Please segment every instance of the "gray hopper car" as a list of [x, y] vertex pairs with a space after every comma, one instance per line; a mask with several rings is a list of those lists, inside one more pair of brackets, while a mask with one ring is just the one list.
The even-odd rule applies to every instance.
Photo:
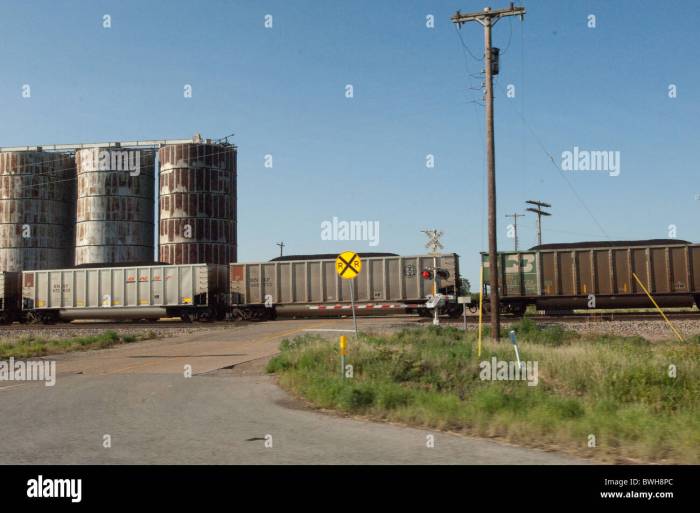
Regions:
[[16, 320], [20, 321], [23, 320], [21, 309], [20, 297], [21, 283], [21, 273], [17, 272], [0, 272], [0, 324], [10, 324]]
[[433, 293], [433, 280], [436, 279], [437, 291], [447, 298], [440, 308], [442, 314], [458, 315], [461, 311], [456, 302], [455, 296], [460, 284], [458, 254], [446, 254], [435, 257], [442, 276], [433, 272], [429, 280], [422, 277], [422, 272], [434, 268], [434, 257], [429, 255], [368, 257], [362, 259], [362, 270], [354, 280], [341, 279], [336, 272], [335, 259], [316, 259], [230, 264], [231, 313], [234, 319], [259, 319], [274, 318], [279, 313], [299, 316], [350, 315], [350, 287], [353, 286], [357, 312], [361, 314], [372, 314], [382, 312], [417, 312], [425, 315], [429, 313], [425, 307], [427, 297]]
[[23, 272], [22, 283], [22, 307], [28, 319], [51, 323], [59, 320], [88, 319], [155, 319], [163, 317], [181, 317], [184, 321], [197, 320], [224, 319], [226, 311], [226, 301], [228, 294], [227, 265], [193, 264], [189, 265], [165, 265], [68, 269]]

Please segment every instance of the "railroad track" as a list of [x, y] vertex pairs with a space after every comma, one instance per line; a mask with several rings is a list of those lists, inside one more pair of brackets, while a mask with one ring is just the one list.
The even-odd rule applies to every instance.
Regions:
[[[527, 318], [535, 322], [543, 322], [547, 323], [562, 322], [597, 322], [620, 321], [664, 321], [659, 312], [619, 312], [615, 313], [607, 312], [594, 313], [566, 314], [539, 314], [527, 316]], [[665, 312], [666, 316], [671, 320], [700, 320], [700, 311], [695, 312]], [[501, 314], [501, 318], [502, 322], [518, 322], [522, 317]], [[478, 316], [474, 315], [467, 315], [467, 323], [478, 323]], [[448, 320], [450, 324], [458, 324], [464, 322], [462, 317]], [[481, 322], [486, 323], [490, 322], [490, 316], [485, 314]], [[425, 318], [424, 322], [432, 322], [430, 318]], [[445, 320], [441, 318], [441, 323]]]
[[[121, 322], [105, 321], [61, 323], [46, 325], [40, 323], [34, 324], [22, 324], [16, 323], [0, 327], [0, 333], [4, 331], [18, 331], [30, 329], [64, 329], [73, 330], [96, 329], [135, 329], [148, 328], [161, 330], [165, 329], [204, 328], [232, 326], [240, 326], [244, 324], [250, 324], [251, 321], [216, 321], [204, 323], [186, 323], [179, 320], [140, 322]], [[553, 323], [558, 322], [596, 322], [619, 321], [647, 321], [664, 320], [657, 312], [602, 312], [598, 313], [532, 315], [527, 317], [535, 322]], [[432, 318], [423, 317], [413, 314], [393, 314], [389, 315], [359, 317], [360, 323], [363, 318], [379, 318], [416, 321], [420, 324], [432, 324]], [[700, 311], [695, 312], [666, 312], [667, 317], [672, 320], [700, 320]], [[440, 317], [440, 324], [457, 325], [464, 323], [463, 317], [453, 318]], [[518, 322], [523, 318], [507, 314], [501, 314], [501, 322]], [[478, 324], [478, 316], [470, 313], [467, 317], [467, 324]], [[337, 321], [338, 317], [320, 317], [314, 319], [321, 320]], [[481, 320], [485, 324], [491, 322], [489, 317], [486, 313]], [[284, 317], [284, 320], [306, 320], [309, 318], [298, 318]]]
[[[15, 323], [0, 327], [0, 333], [7, 331], [18, 331], [32, 329], [66, 329], [70, 330], [93, 329], [113, 329], [148, 328], [161, 330], [164, 329], [181, 329], [189, 327], [196, 328], [202, 328], [228, 325], [233, 327], [234, 323], [221, 321], [202, 323], [187, 323], [179, 321], [151, 322], [93, 322], [44, 324], [40, 323], [29, 323], [25, 324]], [[245, 323], [238, 322], [234, 325], [239, 326]]]
[[[624, 321], [651, 321], [655, 320], [664, 321], [660, 314], [655, 313], [612, 313], [590, 314], [559, 315], [547, 316], [532, 316], [533, 320], [572, 322], [587, 322]], [[700, 312], [667, 312], [666, 315], [669, 319], [686, 320], [700, 320]]]

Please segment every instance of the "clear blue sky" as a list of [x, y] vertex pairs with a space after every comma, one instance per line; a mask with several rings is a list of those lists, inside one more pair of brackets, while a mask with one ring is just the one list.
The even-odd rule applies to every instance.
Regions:
[[[479, 251], [486, 249], [483, 107], [475, 103], [481, 63], [468, 56], [449, 18], [455, 10], [474, 11], [487, 5], [483, 0], [439, 1], [126, 1], [4, 1], [0, 2], [1, 113], [0, 146], [190, 137], [195, 131], [213, 139], [234, 132], [239, 151], [238, 259], [247, 261], [271, 258], [279, 251], [274, 242], [284, 239], [289, 253], [333, 252], [346, 249], [423, 253], [423, 228], [444, 229], [445, 250], [460, 253], [465, 276], [476, 280]], [[605, 239], [589, 210], [611, 238], [666, 238], [669, 224], [676, 224], [679, 238], [700, 241], [697, 155], [700, 118], [700, 47], [698, 41], [700, 6], [696, 1], [528, 1], [524, 24], [516, 18], [501, 20], [494, 30], [494, 44], [505, 50], [497, 83], [496, 116], [499, 247], [510, 250], [505, 213], [523, 210], [527, 198], [552, 202], [553, 217], [545, 221], [544, 242]], [[562, 151], [578, 148], [621, 151], [621, 174], [568, 172], [569, 187], [540, 145], [559, 161]], [[322, 241], [319, 225], [335, 216], [343, 220], [380, 221], [380, 244]], [[482, 51], [483, 31], [472, 22], [461, 29], [465, 44], [479, 57]], [[535, 244], [534, 218], [521, 219], [521, 247]], [[425, 155], [435, 154], [435, 169], [425, 168]], [[517, 97], [506, 99], [504, 87], [514, 84]], [[437, 18], [434, 30], [424, 26], [428, 13]], [[22, 84], [31, 85], [31, 99], [21, 98]], [[345, 84], [354, 85], [355, 98], [345, 99]], [[668, 98], [668, 84], [677, 84], [678, 97]], [[192, 84], [193, 98], [183, 98], [184, 84]], [[273, 169], [264, 168], [264, 154], [273, 155]], [[273, 29], [264, 28], [264, 15], [273, 15]], [[111, 15], [112, 28], [101, 27], [104, 14]], [[596, 28], [587, 28], [588, 14], [596, 15]], [[497, 0], [490, 5], [503, 8], [508, 2]]]

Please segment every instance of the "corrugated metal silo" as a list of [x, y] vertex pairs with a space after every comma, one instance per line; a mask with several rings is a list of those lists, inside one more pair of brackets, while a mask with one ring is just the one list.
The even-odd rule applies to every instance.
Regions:
[[160, 201], [159, 252], [161, 261], [176, 264], [210, 263], [215, 264], [226, 264], [237, 261], [236, 178], [237, 152], [235, 146], [228, 144], [193, 143], [163, 146], [159, 151], [160, 169]]
[[75, 264], [123, 264], [153, 261], [154, 245], [154, 209], [155, 205], [154, 178], [154, 152], [149, 150], [122, 148], [90, 148], [76, 151], [78, 190], [75, 247]]
[[19, 152], [0, 152], [0, 271], [16, 271], [67, 267], [72, 265], [75, 203], [75, 162], [71, 155], [39, 151], [23, 151]]

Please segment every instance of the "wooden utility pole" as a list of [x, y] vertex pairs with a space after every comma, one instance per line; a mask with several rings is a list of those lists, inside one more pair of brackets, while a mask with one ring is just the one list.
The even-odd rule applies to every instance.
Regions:
[[280, 248], [280, 257], [284, 256], [283, 255], [283, 249], [285, 245], [286, 244], [282, 241], [278, 243], [275, 244], [278, 245]]
[[547, 208], [551, 208], [551, 204], [539, 201], [530, 200], [525, 202], [536, 206], [536, 208], [528, 208], [525, 210], [535, 213], [537, 216], [537, 234], [538, 246], [542, 244], [542, 229], [541, 220], [542, 216], [551, 216], [551, 213], [542, 210], [542, 207]]
[[517, 218], [520, 217], [525, 217], [525, 215], [523, 214], [514, 213], [512, 214], [506, 214], [506, 218], [511, 217], [513, 218], [514, 234], [514, 251], [517, 252], [518, 250], [518, 239], [517, 222]]
[[489, 251], [489, 275], [490, 297], [491, 335], [494, 340], [500, 340], [500, 307], [498, 283], [497, 240], [496, 201], [495, 158], [494, 130], [493, 121], [493, 75], [498, 73], [498, 48], [492, 48], [492, 40], [491, 36], [492, 28], [500, 18], [509, 16], [518, 15], [522, 18], [525, 13], [525, 9], [521, 7], [514, 7], [513, 2], [505, 9], [491, 10], [490, 6], [479, 12], [464, 14], [459, 11], [450, 19], [460, 27], [466, 22], [477, 21], [484, 27], [485, 85], [486, 142], [488, 177], [488, 229]]

